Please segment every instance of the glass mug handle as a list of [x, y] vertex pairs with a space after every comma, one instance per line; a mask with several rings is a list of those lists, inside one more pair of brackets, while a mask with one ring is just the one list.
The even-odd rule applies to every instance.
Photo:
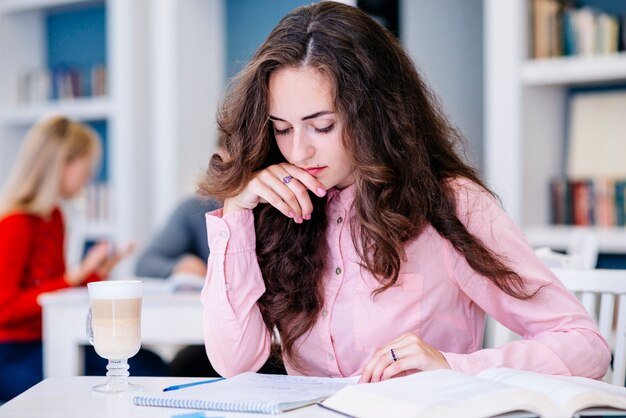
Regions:
[[92, 323], [92, 309], [90, 308], [87, 315], [86, 320], [86, 334], [88, 338], [89, 343], [93, 346], [94, 344], [93, 332]]

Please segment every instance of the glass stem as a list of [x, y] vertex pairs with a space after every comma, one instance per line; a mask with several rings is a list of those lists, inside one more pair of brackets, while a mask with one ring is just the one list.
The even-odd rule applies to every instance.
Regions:
[[127, 383], [129, 374], [129, 366], [126, 358], [121, 360], [109, 360], [107, 367], [107, 372], [106, 376], [108, 377], [110, 382], [114, 382]]

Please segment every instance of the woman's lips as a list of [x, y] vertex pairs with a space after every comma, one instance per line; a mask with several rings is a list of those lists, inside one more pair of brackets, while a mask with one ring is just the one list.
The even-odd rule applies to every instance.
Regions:
[[306, 168], [305, 171], [314, 176], [318, 174], [326, 168], [327, 167], [314, 167], [312, 168]]

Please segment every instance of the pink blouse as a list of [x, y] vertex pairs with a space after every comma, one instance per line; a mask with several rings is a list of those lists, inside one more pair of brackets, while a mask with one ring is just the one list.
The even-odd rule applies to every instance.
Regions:
[[[351, 206], [354, 196], [354, 185], [342, 190], [329, 189], [327, 209], [330, 261], [324, 275], [324, 306], [314, 327], [295, 343], [309, 375], [341, 377], [359, 375], [375, 350], [406, 332], [413, 333], [442, 352], [453, 370], [475, 374], [486, 368], [505, 367], [537, 371], [542, 373], [602, 378], [610, 362], [610, 352], [606, 342], [580, 303], [536, 257], [522, 234], [489, 193], [467, 180], [458, 180], [453, 183], [457, 191], [457, 215], [469, 231], [497, 254], [503, 255], [509, 264], [524, 280], [529, 290], [544, 286], [534, 298], [524, 301], [506, 295], [491, 282], [475, 272], [461, 255], [430, 226], [406, 246], [406, 261], [402, 264], [397, 284], [374, 298], [371, 292], [380, 284], [366, 271], [362, 270], [350, 233]], [[258, 370], [269, 357], [271, 336], [265, 325], [256, 303], [265, 289], [255, 252], [255, 234], [252, 210], [237, 211], [222, 217], [222, 210], [207, 213], [208, 238], [210, 249], [207, 278], [202, 294], [205, 346], [212, 365], [222, 376], [231, 376], [241, 372]], [[485, 317], [486, 312], [524, 338], [496, 348], [482, 349]], [[285, 359], [287, 371], [291, 374], [301, 374]]]

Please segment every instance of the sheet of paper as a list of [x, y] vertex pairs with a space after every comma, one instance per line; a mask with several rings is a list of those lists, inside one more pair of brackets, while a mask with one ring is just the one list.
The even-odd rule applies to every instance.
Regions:
[[244, 373], [215, 383], [206, 384], [164, 393], [162, 396], [174, 399], [178, 398], [214, 400], [222, 402], [245, 403], [259, 403], [273, 401], [277, 403], [287, 403], [327, 397], [335, 393], [347, 385], [357, 383], [359, 377], [345, 378], [334, 378], [276, 375], [268, 375], [252, 373]]

